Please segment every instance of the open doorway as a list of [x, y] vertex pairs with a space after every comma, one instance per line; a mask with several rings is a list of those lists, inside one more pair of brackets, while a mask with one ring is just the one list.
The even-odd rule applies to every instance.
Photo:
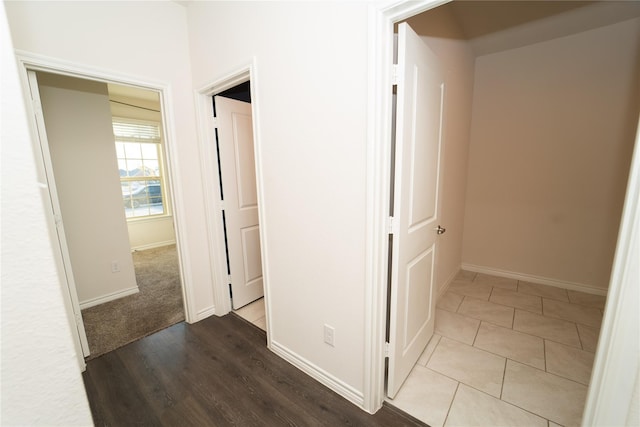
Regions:
[[32, 97], [41, 108], [38, 112], [38, 131], [57, 229], [59, 248], [85, 358], [93, 358], [185, 319], [182, 281], [172, 211], [172, 199], [160, 99], [158, 91], [40, 71], [28, 71]]
[[[601, 203], [605, 203], [609, 208], [616, 211], [612, 216], [612, 220], [606, 222], [615, 224], [610, 228], [613, 235], [612, 243], [607, 239], [607, 243], [598, 246], [600, 253], [598, 261], [600, 264], [602, 259], [606, 260], [605, 264], [607, 264], [604, 273], [592, 273], [590, 277], [600, 277], [599, 281], [603, 286], [599, 287], [597, 282], [590, 282], [586, 280], [574, 280], [573, 283], [567, 283], [572, 281], [571, 280], [567, 280], [565, 275], [564, 282], [563, 279], [562, 274], [549, 274], [545, 275], [532, 273], [530, 269], [523, 267], [519, 270], [514, 268], [510, 268], [500, 265], [485, 264], [485, 266], [489, 266], [494, 268], [486, 268], [482, 270], [478, 267], [484, 265], [476, 261], [476, 262], [469, 261], [471, 252], [467, 252], [467, 265], [462, 265], [465, 267], [476, 270], [468, 274], [464, 274], [456, 278], [455, 276], [451, 275], [451, 270], [447, 271], [440, 279], [440, 292], [446, 290], [446, 286], [453, 282], [455, 285], [457, 280], [459, 284], [455, 286], [458, 292], [453, 292], [463, 296], [457, 300], [457, 302], [447, 306], [450, 308], [455, 307], [452, 313], [457, 314], [462, 314], [459, 312], [462, 308], [467, 314], [470, 312], [475, 310], [475, 316], [469, 316], [470, 318], [474, 318], [477, 322], [476, 328], [471, 337], [471, 342], [468, 343], [472, 351], [476, 350], [478, 346], [474, 347], [474, 340], [479, 339], [480, 332], [486, 332], [487, 326], [482, 330], [484, 324], [491, 324], [492, 322], [486, 319], [478, 319], [479, 305], [486, 305], [487, 307], [492, 303], [496, 302], [492, 289], [503, 289], [506, 287], [515, 287], [512, 291], [518, 291], [521, 283], [526, 283], [521, 287], [526, 290], [525, 295], [534, 296], [534, 299], [538, 299], [540, 304], [540, 316], [542, 317], [551, 315], [554, 307], [565, 306], [557, 302], [557, 298], [568, 298], [564, 301], [559, 301], [563, 303], [567, 302], [567, 308], [569, 308], [569, 303], [581, 305], [587, 309], [574, 310], [586, 313], [593, 313], [593, 317], [602, 317], [602, 311], [597, 312], [604, 307], [604, 299], [597, 299], [597, 295], [594, 295], [592, 300], [588, 295], [606, 293], [606, 286], [608, 282], [608, 277], [613, 257], [613, 249], [615, 245], [615, 239], [617, 235], [618, 226], [622, 207], [622, 201], [624, 198], [624, 189], [626, 185], [627, 173], [633, 149], [633, 139], [637, 123], [637, 110], [638, 102], [637, 98], [633, 99], [628, 99], [623, 99], [622, 102], [615, 103], [611, 102], [606, 104], [606, 108], [620, 108], [622, 112], [617, 117], [625, 117], [626, 124], [623, 126], [624, 130], [618, 134], [623, 136], [615, 142], [614, 146], [608, 145], [613, 142], [608, 138], [602, 139], [608, 141], [607, 146], [600, 148], [605, 151], [611, 149], [617, 150], [617, 160], [611, 163], [618, 166], [612, 166], [607, 170], [615, 171], [616, 177], [614, 184], [609, 186], [609, 190], [607, 197], [601, 199]], [[431, 22], [430, 29], [436, 33], [426, 34], [424, 38], [441, 39], [435, 41], [434, 44], [442, 43], [436, 48], [441, 48], [440, 53], [451, 53], [451, 51], [447, 51], [447, 44], [450, 49], [452, 45], [461, 50], [465, 49], [460, 46], [460, 42], [465, 39], [465, 31], [461, 31], [457, 37], [446, 37], [446, 28], [443, 29], [443, 23], [446, 23], [446, 17], [444, 18], [440, 15], [439, 19]], [[547, 242], [554, 242], [555, 245], [561, 245], [566, 243], [566, 240], [561, 242], [559, 234], [567, 230], [563, 230], [557, 224], [564, 222], [571, 222], [574, 226], [579, 222], [579, 218], [575, 217], [569, 218], [558, 216], [566, 206], [560, 208], [560, 212], [548, 212], [551, 219], [555, 219], [555, 223], [549, 224], [551, 228], [546, 228], [538, 226], [531, 226], [530, 229], [540, 235], [545, 234], [552, 229], [556, 229], [556, 234], [551, 233], [549, 239], [548, 237]], [[580, 335], [580, 330], [585, 330], [584, 326], [584, 322], [590, 323], [592, 319], [585, 319], [578, 320], [573, 318], [574, 325], [573, 328], [578, 330], [574, 338], [578, 339], [574, 342], [575, 346], [567, 351], [575, 355], [574, 360], [581, 358], [585, 360], [589, 359], [585, 353], [589, 353], [589, 349], [586, 347], [590, 347], [591, 356], [591, 362], [593, 362], [593, 353], [596, 349], [586, 342], [589, 341], [585, 334]], [[475, 391], [466, 389], [466, 386], [461, 388], [454, 386], [451, 390], [451, 397], [458, 396], [460, 401], [466, 399], [467, 407], [476, 396], [473, 394], [478, 394], [477, 391], [479, 389], [486, 393], [482, 395], [482, 399], [492, 394], [481, 388], [485, 385], [480, 386], [476, 383], [470, 385], [471, 388], [475, 388]], [[588, 374], [586, 379], [587, 383], [585, 386], [584, 381], [584, 375], [577, 380], [575, 377], [569, 378], [572, 374], [568, 374], [566, 372], [561, 372], [550, 367], [546, 370], [540, 370], [547, 374], [552, 373], [549, 371], [554, 371], [553, 376], [582, 384], [582, 387], [575, 387], [574, 389], [576, 397], [581, 395], [582, 403], [584, 400], [588, 384]], [[572, 172], [568, 172], [569, 169], [576, 168], [580, 168], [580, 165], [589, 155], [591, 148], [587, 148], [583, 146], [579, 146], [574, 148], [573, 149], [574, 156], [571, 164], [572, 168], [564, 169], [567, 171], [565, 175], [566, 181], [570, 181], [574, 179], [574, 177], [579, 175]], [[574, 422], [576, 416], [579, 418], [581, 414], [581, 408], [573, 412], [572, 416], [567, 416], [567, 412], [562, 415], [553, 414], [552, 411], [546, 411], [539, 412], [533, 408], [527, 406], [524, 408], [531, 412], [537, 413], [548, 420], [558, 422], [562, 424]], [[466, 300], [473, 301], [473, 297], [477, 300], [482, 300], [477, 293], [475, 296], [464, 294], [465, 289], [469, 290], [470, 288], [467, 283], [476, 282], [484, 282], [484, 285], [477, 286], [477, 288], [488, 289], [485, 300], [488, 304], [477, 304], [472, 307], [471, 302], [465, 305]], [[544, 343], [550, 342], [546, 349], [542, 348], [542, 359], [549, 358], [552, 360], [553, 355], [548, 353], [555, 351], [553, 349], [562, 348], [561, 345], [567, 345], [571, 348], [571, 343], [559, 342], [560, 338], [556, 337], [555, 338], [546, 336], [542, 337], [538, 336], [539, 343]], [[486, 226], [484, 231], [488, 232], [490, 236], [485, 236], [484, 242], [487, 243], [483, 246], [481, 245], [477, 250], [485, 252], [481, 255], [487, 255], [491, 247], [490, 243], [495, 241], [501, 230], [497, 229], [492, 226]], [[487, 191], [484, 197], [484, 205], [490, 205], [489, 201], [494, 201], [493, 205], [496, 205], [495, 200], [497, 195], [504, 187], [499, 181], [506, 178], [502, 177], [497, 183], [495, 178], [493, 181], [495, 185], [491, 188], [496, 191]], [[537, 157], [537, 150], [541, 144], [533, 150], [532, 147], [523, 147], [524, 152], [530, 153], [526, 160], [532, 165], [537, 162], [537, 166], [549, 163], [544, 161], [544, 157]], [[522, 359], [518, 362], [516, 356], [511, 356], [499, 355], [507, 360], [507, 377], [516, 375], [515, 372], [521, 367], [516, 363], [522, 363]], [[637, 63], [633, 60], [627, 61], [622, 67], [619, 63], [611, 61], [603, 61], [601, 62], [609, 64], [616, 63], [617, 69], [624, 68], [629, 75], [633, 76], [637, 76]], [[474, 95], [473, 103], [477, 102], [479, 96], [484, 96], [491, 99], [492, 104], [497, 104], [501, 101], [499, 92], [494, 91], [490, 93], [484, 93], [474, 90], [473, 97]], [[504, 309], [511, 312], [510, 328], [516, 329], [514, 325], [518, 320], [518, 313], [520, 313], [520, 321], [526, 313], [527, 316], [527, 309], [513, 307], [509, 309]], [[563, 251], [565, 260], [564, 264], [570, 264], [571, 258], [579, 253], [582, 253], [584, 257], [588, 257], [589, 248], [584, 244], [583, 247], [579, 248], [575, 251]], [[455, 400], [452, 407], [451, 399], [446, 406], [446, 409], [443, 414], [443, 418], [439, 420], [430, 420], [428, 421], [430, 425], [442, 425], [446, 420], [449, 412], [450, 413], [449, 408], [460, 408], [461, 403], [456, 404]], [[510, 82], [509, 77], [517, 72], [517, 67], [513, 67], [504, 71], [504, 75], [494, 72], [492, 74], [498, 81], [505, 82]], [[456, 227], [452, 227], [448, 224], [443, 224], [450, 230], [453, 228], [454, 233], [458, 233], [461, 242], [463, 230], [467, 234], [467, 224], [470, 224], [466, 217], [464, 223], [464, 229], [462, 226], [462, 222], [456, 222]], [[528, 170], [526, 164], [520, 164], [520, 167], [515, 168], [515, 174], [510, 175], [510, 183], [516, 182], [521, 176], [526, 174]], [[462, 206], [464, 207], [465, 201], [465, 197], [468, 197], [469, 191], [474, 190], [474, 186], [477, 193], [477, 187], [480, 182], [478, 179], [478, 169], [475, 169], [474, 181], [470, 184], [472, 190], [462, 191]], [[512, 91], [515, 94], [523, 96], [522, 90], [532, 81], [537, 79], [531, 78], [533, 79], [525, 79], [520, 82], [520, 85], [514, 85]], [[490, 164], [491, 157], [482, 157], [482, 153], [475, 153], [477, 156], [471, 156], [471, 160], [472, 164], [470, 168], [477, 168], [479, 164], [473, 164], [474, 160], [482, 159], [483, 166]], [[511, 105], [511, 110], [507, 109], [504, 113], [503, 120], [507, 118], [513, 118], [510, 113], [517, 110], [518, 106], [517, 97], [515, 97]], [[608, 22], [589, 28], [583, 28], [576, 33], [585, 33], [596, 30], [598, 28], [617, 24], [614, 22]], [[548, 110], [543, 113], [530, 116], [533, 117], [539, 117], [543, 116], [554, 108], [555, 108], [562, 103], [557, 98], [555, 102], [550, 101], [548, 105]], [[449, 350], [456, 345], [458, 345], [455, 338], [450, 338], [450, 337], [440, 343], [442, 347], [448, 347]], [[548, 129], [561, 127], [557, 120], [552, 122], [540, 123], [540, 125], [544, 130]], [[450, 146], [447, 147], [445, 142], [445, 155], [456, 156], [460, 153], [460, 146], [454, 147], [452, 154]], [[540, 168], [538, 172], [541, 174], [539, 182], [544, 182], [551, 174], [552, 176], [555, 171], [547, 169], [547, 175], [544, 174], [544, 168]], [[568, 191], [564, 200], [572, 199], [570, 198], [580, 193], [580, 186]], [[501, 225], [504, 229], [511, 230], [512, 233], [517, 230], [512, 221], [503, 222]], [[469, 215], [469, 206], [478, 210], [479, 199], [477, 198], [468, 202], [467, 209], [467, 218]], [[629, 91], [620, 91], [624, 94], [629, 93], [637, 94], [637, 81], [635, 82], [628, 81], [631, 85]], [[575, 135], [566, 137], [566, 142], [570, 145], [572, 140], [576, 142], [580, 142], [585, 141], [590, 138], [576, 138]], [[520, 63], [525, 64], [526, 62], [531, 70], [536, 70], [535, 64], [535, 60], [529, 59], [528, 64], [526, 59], [519, 58]], [[487, 66], [486, 62], [479, 61], [477, 58], [469, 61], [473, 68], [473, 65], [485, 67]], [[445, 359], [452, 360], [451, 358], [443, 358], [444, 351], [440, 351], [437, 355], [439, 359], [436, 363], [432, 363], [433, 368]], [[564, 4], [565, 9], [580, 9], [583, 5], [576, 4], [576, 2], [572, 2], [572, 5]], [[514, 397], [513, 389], [511, 390], [505, 395], [510, 395], [508, 403], [512, 404], [519, 399]], [[458, 379], [460, 384], [469, 384], [454, 375], [450, 369], [445, 376]], [[549, 193], [562, 187], [566, 182], [562, 181], [554, 187], [547, 187]], [[577, 92], [570, 92], [571, 96], [574, 96], [579, 99], [580, 95], [584, 96], [588, 95], [586, 91], [579, 91]], [[500, 151], [492, 153], [493, 158], [499, 158], [501, 155], [505, 157], [505, 151], [499, 152]], [[460, 70], [460, 62], [457, 67], [452, 67], [449, 76], [453, 75]], [[512, 140], [514, 144], [527, 139], [532, 134], [530, 133], [519, 139]], [[556, 318], [566, 321], [566, 312], [561, 314], [556, 312]], [[567, 145], [561, 144], [557, 144], [556, 149], [566, 150], [568, 149]], [[591, 268], [595, 266], [595, 262], [583, 262], [584, 266], [589, 266], [587, 269]], [[481, 114], [476, 114], [476, 110], [473, 110], [474, 114], [473, 119], [469, 116], [469, 120], [478, 120]], [[580, 56], [576, 52], [575, 57], [570, 53], [566, 57], [573, 58], [576, 62]], [[552, 266], [555, 260], [558, 265], [561, 261], [559, 256], [556, 256], [555, 259], [550, 261]], [[638, 15], [631, 16], [627, 15], [617, 22], [621, 22]], [[617, 197], [616, 201], [610, 200], [609, 195], [614, 194], [621, 197]], [[576, 303], [575, 298], [571, 298], [579, 295], [582, 299], [581, 303]], [[496, 371], [500, 375], [504, 375], [504, 363], [502, 363], [503, 368]], [[545, 91], [544, 85], [543, 87], [538, 87], [537, 93], [540, 94]], [[447, 388], [440, 383], [439, 382], [438, 389], [440, 393], [445, 388]], [[558, 35], [556, 34], [550, 39], [565, 37], [567, 34]], [[514, 255], [517, 251], [515, 246], [510, 246], [510, 250]], [[574, 235], [574, 243], [579, 241], [582, 236]], [[447, 135], [450, 136], [457, 137], [455, 129]], [[572, 406], [575, 410], [575, 404], [570, 404], [568, 403], [564, 405], [566, 409]], [[428, 364], [430, 355], [425, 355], [425, 359], [424, 364]], [[480, 111], [485, 113], [488, 111], [485, 104]], [[539, 43], [548, 42], [549, 39], [545, 39], [532, 43]], [[474, 125], [481, 126], [487, 126], [485, 121], [482, 125], [475, 121]], [[623, 43], [624, 37], [618, 35], [618, 41]], [[557, 294], [551, 295], [556, 288], [562, 295]], [[539, 211], [539, 217], [543, 219], [546, 215]], [[528, 371], [530, 369], [525, 367], [517, 373]], [[615, 49], [623, 49], [616, 43], [614, 43]], [[548, 248], [548, 253], [553, 253], [555, 248]], [[509, 292], [499, 291], [500, 295], [504, 296]], [[556, 89], [558, 93], [562, 93], [562, 86]], [[594, 304], [597, 300], [598, 307], [589, 306], [590, 304]], [[495, 45], [499, 43], [495, 39], [490, 41]], [[466, 245], [467, 251], [473, 249], [470, 245]], [[461, 419], [453, 417], [450, 421], [451, 423], [454, 418], [459, 423]], [[591, 291], [591, 293], [581, 294], [580, 291]], [[487, 144], [483, 143], [487, 141], [482, 141], [482, 145], [486, 150]], [[584, 77], [589, 73], [577, 73]], [[462, 169], [466, 172], [467, 166], [465, 163]], [[494, 164], [491, 172], [497, 172]], [[605, 247], [607, 247], [606, 255], [602, 253]], [[468, 231], [471, 233], [477, 231], [472, 228]], [[558, 12], [559, 15], [569, 11], [563, 10], [562, 12]], [[560, 153], [556, 152], [555, 155], [560, 156], [565, 153]], [[487, 369], [483, 369], [483, 375], [486, 375]], [[527, 45], [526, 43], [516, 47], [519, 48]], [[618, 81], [626, 79], [627, 80], [625, 76], [622, 78], [617, 79]], [[451, 176], [455, 179], [461, 178], [455, 175]], [[541, 295], [542, 292], [547, 292], [548, 290], [549, 293], [545, 295]], [[460, 95], [460, 91], [454, 94], [459, 97]], [[588, 188], [595, 189], [595, 186], [591, 185]], [[524, 190], [520, 196], [526, 196]], [[480, 275], [476, 276], [476, 271], [480, 271]], [[441, 364], [440, 365], [441, 370], [446, 370]], [[433, 415], [436, 411], [432, 409], [430, 411]], [[558, 117], [563, 117], [561, 113], [555, 116]], [[619, 141], [623, 141], [623, 146], [620, 146]], [[515, 16], [513, 14], [505, 13], [505, 15]], [[597, 168], [592, 168], [592, 171], [600, 170]], [[436, 10], [427, 12], [430, 13], [436, 13]], [[541, 375], [541, 377], [550, 378], [546, 375]], [[573, 24], [576, 25], [576, 20], [572, 20]], [[564, 25], [565, 30], [570, 25]], [[468, 114], [471, 114], [471, 108], [469, 108]], [[575, 108], [571, 111], [577, 111], [579, 108]], [[440, 344], [434, 343], [434, 348]], [[542, 19], [539, 15], [535, 19]], [[545, 285], [553, 285], [553, 287], [549, 286], [545, 288]], [[458, 332], [465, 328], [458, 328]], [[546, 405], [550, 408], [555, 405]], [[515, 52], [511, 50], [510, 54], [514, 54]], [[471, 88], [473, 88], [473, 80], [471, 83]], [[508, 27], [512, 26], [516, 24], [509, 24]], [[599, 221], [595, 221], [594, 224], [600, 223]], [[595, 44], [587, 44], [591, 46], [595, 46]], [[562, 67], [562, 65], [558, 65], [558, 69]], [[595, 208], [590, 212], [596, 212]], [[452, 209], [449, 213], [455, 213]], [[479, 217], [477, 213], [474, 219]], [[538, 294], [532, 294], [535, 290]], [[592, 302], [586, 302], [587, 298]], [[507, 304], [501, 304], [504, 308]], [[486, 88], [480, 87], [481, 91]], [[477, 146], [471, 149], [478, 149]], [[514, 312], [517, 318], [514, 319]], [[597, 336], [597, 329], [594, 334]], [[481, 7], [476, 3], [476, 7]], [[602, 43], [606, 43], [601, 39], [600, 39]], [[489, 52], [484, 52], [484, 54], [489, 54]], [[564, 88], [568, 88], [570, 86], [564, 86]], [[533, 254], [528, 257], [533, 258]], [[588, 333], [593, 334], [593, 330]], [[458, 336], [458, 341], [460, 341], [460, 336]], [[512, 358], [514, 362], [509, 362]], [[505, 379], [505, 384], [509, 383]], [[485, 399], [485, 401], [490, 401], [490, 399]], [[459, 410], [456, 415], [460, 415]], [[565, 91], [565, 97], [568, 95]], [[587, 122], [592, 122], [592, 120], [588, 120]], [[483, 36], [487, 36], [486, 32]], [[633, 58], [633, 54], [629, 56]], [[478, 74], [478, 70], [476, 70], [476, 74]], [[563, 103], [566, 99], [562, 99]], [[536, 152], [536, 156], [532, 154]], [[558, 175], [562, 176], [562, 172]], [[455, 229], [459, 227], [459, 231]], [[503, 303], [506, 299], [502, 299]], [[443, 310], [448, 311], [444, 307]], [[500, 390], [504, 392], [504, 388]], [[558, 19], [557, 16], [553, 19]], [[494, 123], [499, 123], [499, 120]], [[448, 147], [450, 152], [447, 152]], [[604, 155], [602, 160], [605, 160]], [[530, 335], [535, 335], [532, 332]], [[560, 7], [564, 5], [557, 5]], [[604, 121], [604, 114], [602, 118]], [[479, 134], [477, 131], [475, 135]], [[475, 193], [474, 197], [478, 195]], [[554, 419], [555, 416], [559, 417]], [[516, 332], [522, 332], [521, 330]], [[505, 412], [509, 412], [507, 409]], [[496, 6], [495, 2], [493, 5]], [[517, 16], [522, 17], [522, 15]], [[553, 80], [548, 80], [549, 82]], [[619, 164], [615, 162], [620, 162]], [[535, 174], [531, 176], [536, 176]], [[468, 364], [473, 365], [473, 363]], [[502, 406], [506, 405], [498, 405]]]
[[247, 81], [212, 96], [212, 102], [215, 125], [216, 148], [222, 219], [229, 292], [231, 307], [238, 315], [262, 329], [266, 330], [259, 217], [258, 216], [257, 189], [251, 96], [251, 82]]

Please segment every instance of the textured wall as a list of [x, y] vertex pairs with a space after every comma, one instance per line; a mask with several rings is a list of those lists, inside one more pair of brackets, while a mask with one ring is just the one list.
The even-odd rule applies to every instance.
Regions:
[[91, 425], [92, 421], [69, 325], [49, 237], [52, 230], [47, 227], [42, 199], [47, 193], [38, 180], [29, 130], [4, 11], [4, 6], [0, 4], [0, 17], [2, 117], [2, 188], [1, 219], [2, 289], [1, 312], [2, 341], [1, 394], [1, 420], [3, 425]]

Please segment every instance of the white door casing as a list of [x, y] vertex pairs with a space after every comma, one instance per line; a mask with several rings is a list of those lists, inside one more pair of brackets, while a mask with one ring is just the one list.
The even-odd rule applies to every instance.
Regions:
[[27, 75], [30, 94], [34, 112], [40, 150], [39, 156], [44, 167], [47, 183], [50, 205], [55, 224], [56, 236], [59, 250], [54, 252], [57, 257], [57, 262], [68, 293], [72, 314], [77, 332], [74, 336], [79, 340], [82, 356], [86, 357], [90, 355], [88, 341], [82, 317], [76, 285], [71, 264], [71, 259], [65, 233], [60, 204], [54, 177], [53, 168], [45, 124], [36, 72], [32, 70], [27, 70]]
[[439, 67], [437, 58], [408, 25], [404, 23], [399, 25], [398, 33], [397, 98], [394, 208], [392, 224], [393, 237], [391, 267], [389, 362], [387, 385], [387, 395], [393, 399], [434, 333], [436, 292], [435, 285], [435, 260], [437, 249], [439, 206], [439, 182], [442, 135], [444, 89], [444, 75]]
[[263, 296], [263, 282], [257, 195], [252, 116], [251, 104], [219, 96], [215, 96], [221, 175], [223, 192], [229, 268], [231, 277], [232, 301], [233, 308], [237, 309]]

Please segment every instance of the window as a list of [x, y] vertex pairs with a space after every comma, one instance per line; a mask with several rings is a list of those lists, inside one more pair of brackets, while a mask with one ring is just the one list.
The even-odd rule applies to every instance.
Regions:
[[125, 213], [127, 218], [137, 218], [166, 214], [164, 198], [162, 152], [160, 128], [159, 123], [142, 122], [129, 120], [113, 119], [113, 126]]

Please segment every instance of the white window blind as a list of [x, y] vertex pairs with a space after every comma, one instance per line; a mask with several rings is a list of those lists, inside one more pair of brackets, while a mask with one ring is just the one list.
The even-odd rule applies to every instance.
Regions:
[[117, 140], [124, 142], [134, 142], [161, 143], [160, 126], [153, 124], [141, 123], [114, 121], [113, 122], [113, 130]]

